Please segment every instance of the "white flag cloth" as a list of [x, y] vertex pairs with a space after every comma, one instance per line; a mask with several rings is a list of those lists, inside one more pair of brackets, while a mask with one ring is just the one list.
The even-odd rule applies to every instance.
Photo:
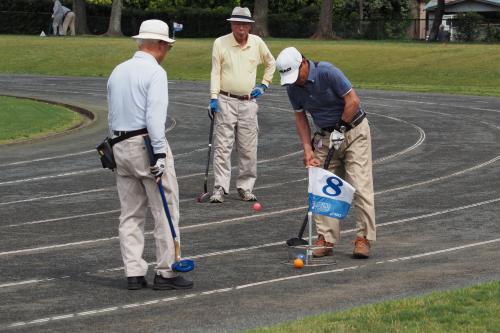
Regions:
[[318, 214], [328, 216], [333, 218], [342, 219], [347, 216], [353, 197], [355, 190], [353, 186], [334, 174], [324, 169], [316, 167], [309, 167], [309, 184], [308, 188], [309, 196], [309, 210], [314, 214]]
[[173, 22], [173, 25], [174, 31], [179, 32], [183, 30], [183, 24], [177, 23], [178, 22]]

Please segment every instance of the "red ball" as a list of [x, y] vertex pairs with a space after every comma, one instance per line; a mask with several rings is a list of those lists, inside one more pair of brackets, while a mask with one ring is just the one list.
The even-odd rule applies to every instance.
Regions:
[[254, 202], [253, 208], [256, 212], [257, 210], [257, 212], [262, 210], [262, 205], [260, 203], [256, 202], [255, 204]]

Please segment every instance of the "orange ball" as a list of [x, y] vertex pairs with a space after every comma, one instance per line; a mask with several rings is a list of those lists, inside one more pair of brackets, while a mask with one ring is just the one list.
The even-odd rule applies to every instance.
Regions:
[[304, 263], [302, 259], [297, 258], [297, 259], [294, 260], [294, 267], [298, 269], [301, 269], [304, 265]]

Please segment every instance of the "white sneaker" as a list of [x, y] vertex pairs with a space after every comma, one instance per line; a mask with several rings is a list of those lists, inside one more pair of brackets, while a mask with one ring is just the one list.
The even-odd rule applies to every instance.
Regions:
[[224, 201], [224, 190], [222, 187], [218, 186], [216, 187], [215, 187], [212, 195], [210, 198], [210, 202], [213, 203], [223, 203]]
[[250, 191], [248, 190], [244, 190], [240, 188], [238, 188], [238, 193], [240, 197], [243, 201], [257, 201], [257, 199], [255, 195]]

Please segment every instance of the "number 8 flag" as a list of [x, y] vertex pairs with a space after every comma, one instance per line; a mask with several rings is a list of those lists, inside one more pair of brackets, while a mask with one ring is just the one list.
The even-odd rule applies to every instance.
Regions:
[[309, 184], [308, 188], [309, 196], [309, 210], [314, 214], [318, 214], [328, 216], [333, 218], [342, 219], [346, 217], [348, 213], [353, 197], [355, 191], [354, 187], [334, 174], [324, 169], [316, 167], [309, 167]]

